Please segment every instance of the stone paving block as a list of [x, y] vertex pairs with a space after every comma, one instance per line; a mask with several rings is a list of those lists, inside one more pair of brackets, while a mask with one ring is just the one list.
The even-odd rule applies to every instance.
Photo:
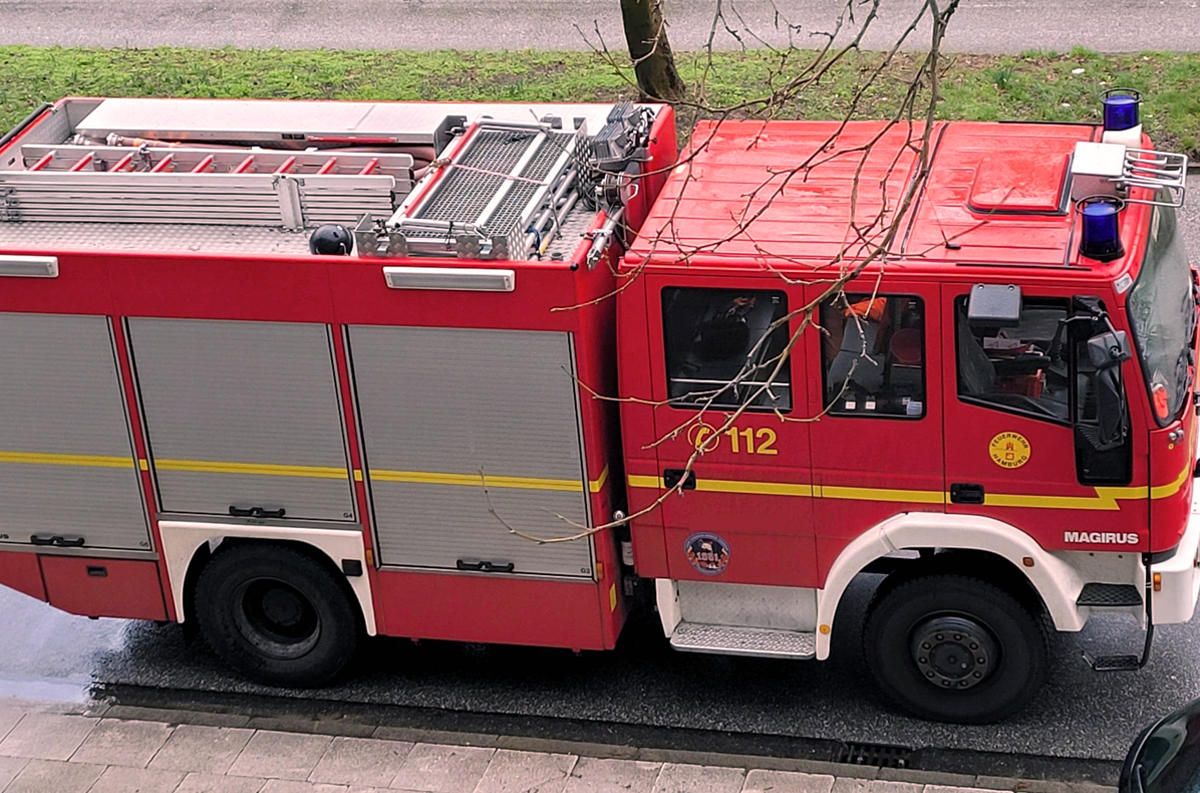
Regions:
[[106, 769], [102, 766], [61, 761], [49, 761], [33, 759], [29, 761], [12, 782], [4, 789], [6, 793], [86, 793]]
[[268, 780], [260, 793], [347, 793], [348, 787], [344, 785], [316, 784], [302, 781], [282, 780]]
[[286, 780], [306, 781], [333, 740], [330, 736], [296, 734], [266, 731], [257, 731], [229, 769], [228, 774]]
[[664, 764], [653, 787], [654, 793], [740, 793], [743, 789], [746, 773], [743, 769], [695, 765], [673, 764]]
[[662, 764], [630, 760], [581, 758], [572, 771], [563, 793], [651, 793]]
[[979, 793], [978, 790], [972, 787], [939, 785], [928, 785], [924, 788], [925, 793]]
[[743, 793], [831, 793], [835, 780], [834, 776], [823, 774], [812, 774], [783, 771], [752, 770], [748, 772]]
[[89, 789], [88, 793], [173, 793], [184, 778], [184, 772], [146, 769], [120, 766], [109, 766], [94, 785]]
[[1091, 782], [1071, 782], [1070, 786], [1073, 793], [1117, 793], [1117, 787]]
[[640, 751], [646, 751], [632, 746], [520, 736], [500, 736], [496, 743], [497, 748], [542, 753], [563, 754], [601, 758], [640, 759]]
[[113, 705], [105, 713], [106, 717], [162, 722], [173, 725], [186, 724], [217, 727], [245, 727], [250, 720], [249, 716], [242, 715], [175, 709], [154, 708], [135, 706]]
[[495, 747], [498, 743], [500, 736], [493, 734], [455, 732], [391, 726], [384, 725], [376, 728], [372, 734], [373, 738], [410, 742], [417, 744], [429, 744], [486, 747]]
[[73, 762], [84, 762], [105, 765], [113, 765], [145, 768], [170, 735], [172, 729], [167, 725], [154, 722], [101, 719], [79, 748], [69, 759]]
[[266, 782], [265, 779], [246, 777], [236, 777], [196, 772], [192, 772], [187, 775], [174, 793], [258, 793]]
[[338, 736], [367, 738], [372, 736], [379, 725], [356, 722], [344, 719], [317, 719], [288, 716], [286, 717], [252, 717], [246, 726], [253, 729]]
[[578, 760], [576, 755], [506, 750], [497, 750], [474, 793], [562, 793], [570, 773]]
[[335, 784], [385, 787], [396, 777], [413, 747], [414, 743], [369, 739], [339, 737], [334, 739], [308, 778], [310, 782]]
[[409, 754], [400, 770], [389, 787], [415, 791], [426, 791], [432, 793], [457, 793], [473, 791], [483, 775], [495, 751], [491, 748], [424, 744], [417, 744]]
[[149, 764], [149, 768], [153, 769], [214, 774], [225, 774], [254, 734], [252, 730], [235, 728], [221, 728], [209, 726], [182, 725], [176, 728]]
[[24, 710], [13, 708], [7, 709], [0, 709], [0, 741], [2, 741], [12, 729], [24, 716], [26, 712]]
[[950, 788], [975, 787], [976, 775], [967, 774], [909, 769], [903, 769], [881, 768], [877, 777], [882, 780], [887, 780], [914, 783], [929, 786]]
[[67, 761], [96, 725], [97, 720], [80, 716], [34, 713], [27, 713], [0, 744], [0, 755], [23, 757], [35, 759]]
[[1022, 787], [1023, 781], [1017, 778], [980, 775], [973, 780], [971, 787], [979, 789], [990, 790], [1020, 791], [1025, 789]]
[[832, 793], [922, 793], [924, 786], [920, 784], [894, 781], [841, 778], [837, 778], [832, 789]]
[[0, 757], [0, 792], [13, 780], [29, 761], [27, 758]]

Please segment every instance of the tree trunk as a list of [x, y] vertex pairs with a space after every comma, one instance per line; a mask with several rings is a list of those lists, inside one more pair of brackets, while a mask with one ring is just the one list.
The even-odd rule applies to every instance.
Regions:
[[642, 100], [673, 102], [684, 98], [685, 86], [676, 69], [673, 54], [669, 45], [660, 0], [620, 0], [625, 35], [630, 56], [633, 61], [638, 85]]

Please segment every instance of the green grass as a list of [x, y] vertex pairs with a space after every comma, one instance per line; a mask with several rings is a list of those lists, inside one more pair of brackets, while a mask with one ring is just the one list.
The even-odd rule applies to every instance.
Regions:
[[[592, 54], [576, 52], [426, 52], [150, 49], [0, 47], [0, 128], [8, 129], [38, 104], [66, 95], [423, 100], [564, 101], [610, 100], [633, 94], [626, 79]], [[1200, 79], [1200, 54], [1152, 53], [1106, 55], [1075, 47], [1068, 55], [1038, 50], [1004, 56], [946, 55], [939, 117], [950, 119], [1065, 121], [1097, 121], [1100, 92], [1113, 86], [1138, 88], [1146, 96], [1143, 119], [1157, 147], [1200, 155], [1200, 94], [1194, 87]], [[779, 81], [778, 59], [762, 51], [717, 53], [704, 92], [708, 105], [727, 106], [763, 95], [773, 73]], [[801, 118], [840, 117], [860, 81], [879, 63], [879, 53], [854, 53], [779, 115]], [[860, 112], [864, 117], [892, 115], [900, 90], [915, 68], [914, 55], [901, 56], [862, 100]], [[678, 53], [678, 64], [685, 79], [693, 86], [705, 64], [698, 54]], [[793, 54], [793, 71], [805, 56]]]

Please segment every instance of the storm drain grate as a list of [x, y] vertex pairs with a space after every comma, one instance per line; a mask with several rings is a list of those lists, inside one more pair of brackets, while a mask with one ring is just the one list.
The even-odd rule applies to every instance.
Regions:
[[906, 768], [913, 750], [903, 747], [869, 743], [848, 742], [842, 745], [834, 758], [834, 762], [865, 766], [872, 766], [884, 768]]

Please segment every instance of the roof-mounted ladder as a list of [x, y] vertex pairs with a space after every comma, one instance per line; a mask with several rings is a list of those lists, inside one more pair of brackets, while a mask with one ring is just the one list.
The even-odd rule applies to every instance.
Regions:
[[300, 229], [326, 223], [354, 224], [365, 212], [390, 215], [412, 187], [413, 158], [409, 154], [334, 150], [284, 151], [255, 147], [186, 145], [111, 136], [101, 146], [74, 142], [57, 145], [27, 144], [21, 147], [22, 168], [0, 171], [0, 221], [165, 223], [275, 226], [287, 229]]

